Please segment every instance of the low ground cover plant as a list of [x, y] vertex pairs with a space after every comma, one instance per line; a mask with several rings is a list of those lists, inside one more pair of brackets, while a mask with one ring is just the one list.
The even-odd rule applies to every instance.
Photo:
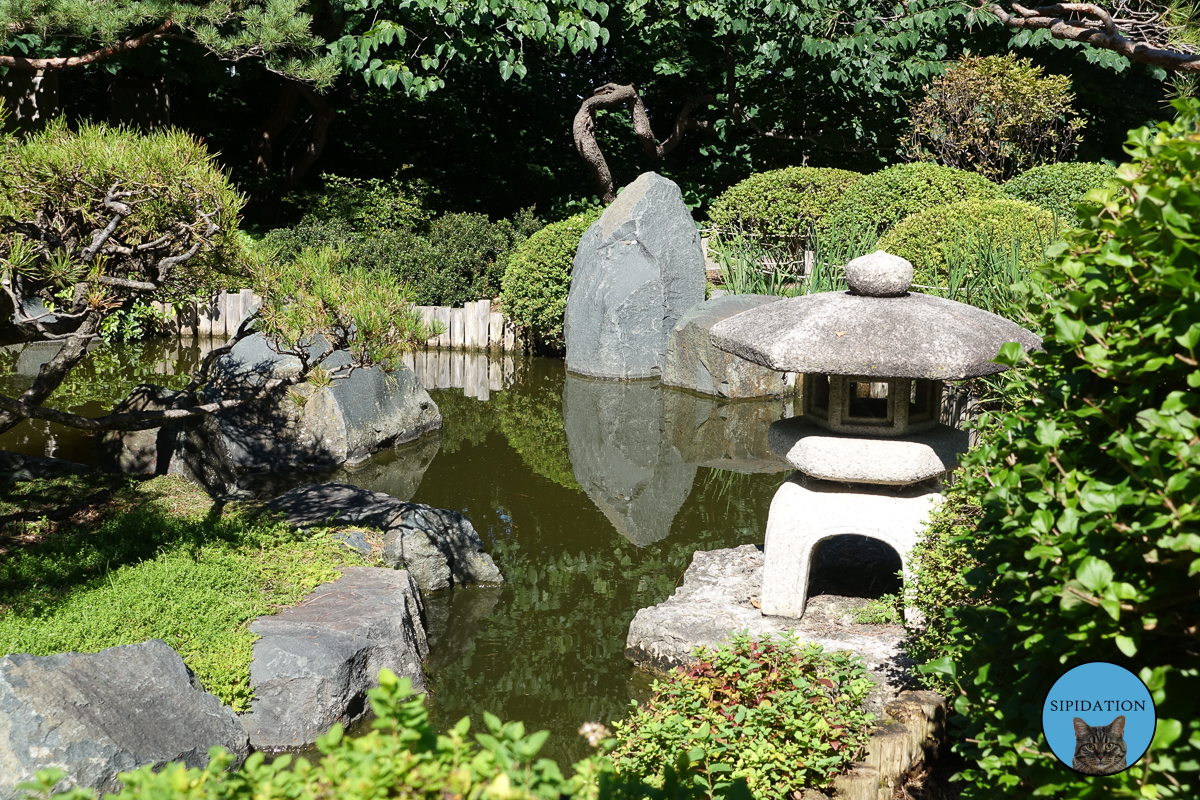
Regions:
[[207, 690], [238, 711], [247, 711], [251, 697], [249, 673], [253, 638], [247, 622], [295, 603], [317, 586], [339, 577], [339, 566], [369, 563], [324, 533], [310, 535], [248, 508], [217, 507], [200, 488], [172, 475], [148, 479], [127, 476], [89, 475], [21, 482], [0, 488], [0, 653], [95, 652], [113, 646], [160, 638], [177, 650]]
[[801, 642], [789, 634], [756, 642], [743, 633], [714, 651], [700, 648], [696, 665], [680, 669], [654, 684], [652, 699], [615, 727], [619, 743], [611, 757], [619, 775], [641, 778], [652, 785], [663, 786], [662, 765], [673, 763], [680, 753], [687, 753], [703, 796], [724, 796], [735, 781], [744, 780], [754, 797], [784, 800], [807, 788], [829, 788], [834, 776], [857, 756], [865, 742], [872, 717], [860, 707], [872, 684], [860, 660], [843, 652], [823, 653], [820, 646]]

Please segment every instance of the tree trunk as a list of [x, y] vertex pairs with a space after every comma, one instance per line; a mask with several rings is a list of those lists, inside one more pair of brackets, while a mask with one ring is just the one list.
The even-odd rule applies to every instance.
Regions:
[[[18, 399], [22, 403], [39, 406], [58, 388], [69, 373], [86, 354], [88, 344], [99, 328], [102, 317], [101, 311], [92, 311], [84, 319], [77, 330], [64, 341], [64, 346], [55, 357], [41, 367], [33, 383]], [[0, 411], [0, 434], [3, 434], [24, 420], [25, 416], [9, 411]]]
[[6, 75], [0, 77], [0, 92], [8, 115], [4, 122], [4, 129], [11, 132], [30, 133], [42, 130], [48, 121], [59, 113], [59, 70], [46, 70], [33, 72], [10, 69]]

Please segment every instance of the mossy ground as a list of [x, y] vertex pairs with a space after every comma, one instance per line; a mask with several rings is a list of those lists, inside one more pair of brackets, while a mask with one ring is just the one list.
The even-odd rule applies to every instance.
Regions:
[[0, 485], [0, 654], [21, 652], [42, 655], [68, 651], [89, 652], [159, 637], [177, 650], [207, 690], [238, 711], [247, 709], [251, 696], [249, 672], [254, 636], [247, 625], [255, 618], [293, 604], [318, 585], [339, 577], [339, 566], [370, 563], [332, 539], [332, 531], [300, 532], [254, 505], [216, 503], [195, 486], [172, 476], [149, 479], [106, 475], [84, 475]]

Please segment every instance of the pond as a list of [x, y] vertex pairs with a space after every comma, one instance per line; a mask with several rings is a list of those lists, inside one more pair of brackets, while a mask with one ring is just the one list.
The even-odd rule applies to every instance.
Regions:
[[[302, 483], [336, 480], [464, 514], [473, 524], [508, 581], [504, 587], [457, 589], [426, 597], [432, 651], [428, 665], [432, 717], [443, 730], [467, 714], [478, 732], [484, 710], [552, 733], [542, 753], [566, 767], [589, 752], [577, 729], [585, 721], [609, 722], [624, 716], [631, 701], [645, 698], [650, 679], [630, 666], [623, 653], [628, 625], [638, 609], [661, 602], [671, 595], [696, 550], [762, 543], [770, 500], [790, 469], [768, 452], [765, 435], [770, 421], [793, 414], [790, 399], [726, 404], [646, 382], [595, 381], [566, 374], [562, 360], [426, 352], [408, 360], [431, 389], [445, 419], [442, 432], [381, 452], [356, 467], [329, 472], [244, 476], [243, 486], [266, 498]], [[80, 413], [100, 414], [104, 403], [78, 403], [87, 391], [100, 394], [110, 403], [140, 381], [178, 385], [212, 343], [158, 342], [99, 347], [63, 391]], [[28, 422], [0, 437], [0, 449], [94, 462], [91, 437], [56, 425]], [[9, 393], [29, 384], [41, 356], [29, 350], [7, 354], [0, 366], [0, 386]]]

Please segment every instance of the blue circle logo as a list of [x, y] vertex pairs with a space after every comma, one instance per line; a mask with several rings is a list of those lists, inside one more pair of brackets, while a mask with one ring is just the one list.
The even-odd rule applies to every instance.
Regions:
[[1077, 772], [1087, 775], [1109, 775], [1119, 773], [1140, 760], [1148, 748], [1153, 737], [1157, 721], [1153, 700], [1147, 687], [1135, 674], [1124, 668], [1108, 662], [1091, 662], [1072, 668], [1056, 681], [1045, 699], [1042, 717], [1045, 738], [1056, 757]]

